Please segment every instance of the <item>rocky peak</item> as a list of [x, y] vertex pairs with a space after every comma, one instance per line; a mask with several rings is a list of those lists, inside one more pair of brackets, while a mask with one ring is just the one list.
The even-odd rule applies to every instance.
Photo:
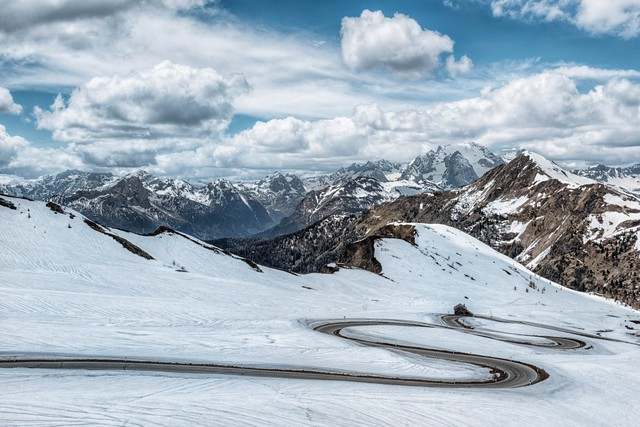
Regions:
[[291, 174], [284, 174], [280, 172], [276, 172], [257, 182], [257, 187], [265, 187], [275, 193], [289, 192], [303, 194], [305, 191], [304, 185], [298, 176]]
[[386, 160], [379, 160], [375, 161], [369, 161], [362, 163], [353, 163], [346, 167], [340, 169], [331, 175], [331, 181], [336, 182], [342, 180], [348, 180], [362, 176], [376, 179], [381, 182], [385, 182], [389, 181], [389, 176], [400, 171], [402, 165]]
[[487, 148], [475, 143], [464, 144], [442, 145], [417, 157], [407, 165], [401, 176], [401, 179], [418, 182], [432, 182], [444, 188], [454, 188], [466, 185], [477, 179], [489, 170], [503, 163], [502, 159], [490, 152]]

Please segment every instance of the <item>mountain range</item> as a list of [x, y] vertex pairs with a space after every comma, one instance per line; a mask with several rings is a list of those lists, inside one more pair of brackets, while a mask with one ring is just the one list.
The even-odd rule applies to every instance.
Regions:
[[179, 179], [157, 177], [143, 171], [121, 176], [104, 173], [85, 172], [72, 170], [30, 181], [19, 181], [0, 185], [0, 193], [40, 200], [51, 200], [76, 209], [88, 217], [105, 225], [140, 233], [148, 233], [160, 226], [167, 226], [206, 240], [256, 235], [267, 238], [297, 231], [329, 216], [338, 214], [347, 215], [364, 212], [374, 206], [408, 195], [433, 192], [468, 184], [489, 168], [502, 162], [499, 158], [480, 145], [471, 143], [437, 148], [417, 157], [407, 165], [382, 160], [356, 163], [330, 174], [305, 178], [277, 172], [256, 181], [233, 182], [226, 180], [218, 180], [201, 186]]
[[574, 170], [573, 173], [598, 181], [625, 188], [636, 193], [640, 193], [640, 164], [636, 164], [624, 167], [615, 167], [599, 164], [588, 168]]
[[398, 222], [437, 223], [455, 227], [475, 237], [499, 251], [515, 259], [540, 275], [570, 288], [604, 295], [636, 307], [640, 307], [640, 289], [638, 285], [640, 266], [640, 198], [630, 191], [572, 173], [536, 154], [523, 152], [508, 163], [499, 165], [468, 186], [458, 189], [409, 196], [376, 206], [361, 215], [328, 217], [298, 232], [266, 241], [228, 241], [227, 249], [258, 262], [280, 268], [296, 268], [299, 272], [328, 271], [327, 262], [341, 263], [376, 270], [370, 238], [388, 236], [388, 225]]

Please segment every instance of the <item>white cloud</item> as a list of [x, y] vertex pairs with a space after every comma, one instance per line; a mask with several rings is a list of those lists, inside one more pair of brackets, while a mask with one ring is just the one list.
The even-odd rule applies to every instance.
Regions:
[[441, 55], [453, 52], [454, 42], [450, 37], [428, 29], [424, 29], [413, 19], [406, 15], [396, 12], [393, 17], [385, 17], [381, 11], [363, 10], [359, 17], [346, 17], [342, 18], [341, 37], [342, 57], [345, 64], [353, 70], [365, 70], [379, 68], [386, 68], [402, 74], [419, 76], [431, 73], [439, 66]]
[[178, 11], [204, 6], [207, 0], [17, 0], [0, 0], [0, 8], [3, 12], [0, 16], [0, 32], [8, 32], [23, 31], [35, 26], [59, 22], [69, 22], [97, 18], [106, 18], [134, 8], [143, 7], [150, 7], [165, 8]]
[[25, 28], [19, 32], [0, 34], [0, 50], [3, 84], [8, 86], [52, 89], [80, 86], [95, 76], [120, 75], [144, 71], [165, 60], [198, 68], [213, 68], [225, 76], [242, 73], [253, 86], [251, 93], [239, 98], [236, 104], [239, 112], [262, 117], [279, 117], [290, 114], [308, 117], [327, 117], [348, 113], [354, 104], [378, 101], [385, 105], [400, 105], [407, 96], [425, 99], [464, 92], [464, 87], [444, 88], [436, 82], [432, 86], [401, 84], [391, 75], [373, 77], [349, 71], [342, 63], [335, 47], [328, 44], [320, 45], [313, 38], [303, 34], [282, 34], [245, 25], [235, 20], [223, 19], [199, 20], [191, 14], [176, 13], [169, 8], [151, 7], [145, 2], [136, 7], [128, 8], [112, 16], [49, 22]]
[[571, 23], [579, 28], [594, 34], [611, 34], [626, 38], [633, 38], [640, 35], [640, 0], [490, 0], [491, 12], [496, 16], [505, 16], [518, 19], [552, 21], [562, 21]]
[[466, 74], [470, 72], [473, 67], [473, 63], [471, 59], [465, 55], [458, 60], [456, 60], [454, 56], [450, 55], [446, 60], [446, 66], [447, 70], [451, 76], [457, 76]]
[[[65, 147], [40, 149], [25, 144], [24, 140], [14, 138], [11, 145], [6, 144], [3, 156], [5, 172], [34, 174], [38, 171], [59, 170], [63, 165], [79, 168], [111, 168], [122, 169], [143, 167], [160, 174], [209, 177], [242, 169], [245, 173], [257, 175], [271, 169], [308, 170], [330, 170], [352, 161], [382, 158], [403, 162], [435, 145], [471, 141], [476, 141], [495, 150], [517, 147], [533, 149], [558, 160], [624, 163], [640, 160], [640, 82], [620, 77], [629, 73], [567, 66], [550, 70], [524, 78], [517, 78], [499, 87], [484, 90], [480, 95], [453, 102], [440, 102], [413, 109], [389, 111], [373, 104], [357, 106], [351, 114], [328, 119], [311, 120], [289, 117], [258, 122], [252, 127], [233, 136], [220, 136], [209, 138], [118, 139], [117, 143], [107, 138], [92, 142], [72, 143]], [[586, 87], [573, 75], [598, 77], [598, 84]]]
[[0, 86], [0, 113], [20, 114], [22, 111], [22, 106], [14, 102], [13, 98], [9, 90]]
[[111, 15], [135, 5], [139, 1], [121, 0], [22, 0], [18, 1], [12, 0], [1, 0], [0, 7], [3, 12], [0, 16], [0, 31], [9, 32], [22, 30], [28, 27], [52, 22], [69, 21], [80, 19], [103, 17]]
[[640, 35], [640, 0], [581, 0], [579, 8], [575, 20], [578, 26], [594, 33], [599, 34], [609, 33], [619, 35], [626, 38], [632, 38]]
[[224, 78], [211, 68], [195, 68], [171, 63], [167, 61], [159, 64], [150, 70], [122, 76], [96, 77], [74, 90], [66, 102], [60, 95], [48, 111], [37, 108], [36, 113], [38, 128], [50, 130], [56, 140], [79, 142], [92, 142], [97, 140], [136, 139], [157, 139], [175, 137], [213, 136], [225, 130], [233, 114], [233, 98], [247, 90], [249, 84], [239, 75], [228, 79]]
[[563, 65], [553, 69], [553, 71], [571, 78], [590, 80], [597, 80], [606, 81], [615, 78], [640, 79], [640, 71], [631, 69], [626, 70], [614, 69], [606, 69], [581, 65]]
[[640, 160], [640, 84], [625, 79], [615, 78], [587, 90], [580, 90], [577, 81], [559, 72], [553, 70], [528, 77], [516, 79], [501, 87], [484, 91], [480, 96], [454, 102], [437, 103], [421, 109], [387, 112], [374, 105], [360, 106], [349, 116], [313, 121], [300, 120], [292, 117], [257, 123], [254, 127], [217, 143], [201, 147], [194, 154], [176, 159], [167, 154], [157, 165], [168, 172], [193, 167], [262, 169], [267, 167], [296, 169], [313, 168], [332, 168], [353, 160], [384, 158], [405, 161], [433, 145], [470, 141], [476, 141], [497, 150], [509, 147], [520, 147], [534, 149], [557, 159], [572, 160], [607, 160], [618, 163]]
[[23, 138], [16, 136], [11, 136], [6, 132], [6, 128], [2, 125], [0, 125], [0, 168], [6, 167], [8, 165], [15, 159], [19, 151], [25, 147], [26, 147], [27, 143]]

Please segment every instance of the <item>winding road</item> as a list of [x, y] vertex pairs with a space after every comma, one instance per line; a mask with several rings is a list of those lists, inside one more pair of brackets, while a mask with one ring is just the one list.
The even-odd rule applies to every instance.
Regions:
[[[556, 350], [570, 350], [585, 347], [587, 342], [572, 338], [543, 335], [530, 335], [509, 333], [471, 326], [463, 321], [464, 316], [439, 315], [440, 323], [433, 323], [388, 319], [353, 319], [323, 320], [305, 323], [316, 331], [345, 339], [364, 346], [383, 348], [392, 351], [412, 354], [429, 359], [437, 359], [468, 364], [488, 369], [491, 375], [484, 378], [460, 381], [422, 377], [397, 376], [348, 371], [335, 371], [293, 366], [249, 366], [145, 360], [113, 357], [93, 357], [69, 355], [34, 354], [25, 355], [7, 354], [0, 355], [0, 368], [22, 368], [88, 370], [121, 370], [178, 373], [241, 375], [247, 376], [296, 379], [331, 380], [412, 386], [436, 387], [513, 388], [536, 384], [550, 377], [543, 369], [530, 364], [518, 361], [476, 354], [466, 353], [384, 340], [360, 331], [354, 332], [345, 329], [364, 326], [396, 326], [430, 328], [442, 328], [475, 335], [490, 339], [521, 345], [543, 347]], [[598, 336], [536, 323], [481, 316], [473, 317], [503, 323], [515, 323], [597, 339], [605, 339]]]

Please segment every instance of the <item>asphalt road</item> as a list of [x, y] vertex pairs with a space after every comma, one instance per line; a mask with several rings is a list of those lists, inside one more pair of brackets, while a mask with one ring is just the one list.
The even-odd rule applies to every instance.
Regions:
[[[443, 328], [476, 335], [490, 339], [522, 345], [545, 347], [556, 350], [570, 350], [585, 347], [587, 342], [573, 338], [544, 335], [531, 335], [507, 333], [483, 328], [476, 328], [464, 322], [462, 316], [440, 315], [440, 323], [432, 323], [387, 319], [349, 319], [323, 320], [306, 323], [313, 330], [347, 340], [359, 345], [382, 348], [396, 352], [415, 355], [428, 359], [437, 359], [474, 365], [488, 370], [491, 375], [480, 378], [461, 381], [421, 377], [388, 375], [338, 370], [326, 370], [296, 366], [267, 366], [228, 365], [155, 360], [144, 360], [121, 357], [94, 357], [77, 355], [31, 354], [26, 355], [10, 354], [0, 355], [0, 368], [21, 368], [87, 370], [119, 370], [198, 374], [215, 374], [294, 379], [331, 380], [407, 386], [478, 388], [513, 388], [533, 385], [550, 377], [543, 369], [525, 362], [477, 354], [459, 352], [408, 343], [401, 343], [391, 337], [386, 339], [347, 329], [360, 326], [384, 326], [388, 325], [425, 328]], [[598, 336], [530, 322], [475, 316], [482, 319], [503, 323], [516, 323], [594, 338], [603, 339]]]

